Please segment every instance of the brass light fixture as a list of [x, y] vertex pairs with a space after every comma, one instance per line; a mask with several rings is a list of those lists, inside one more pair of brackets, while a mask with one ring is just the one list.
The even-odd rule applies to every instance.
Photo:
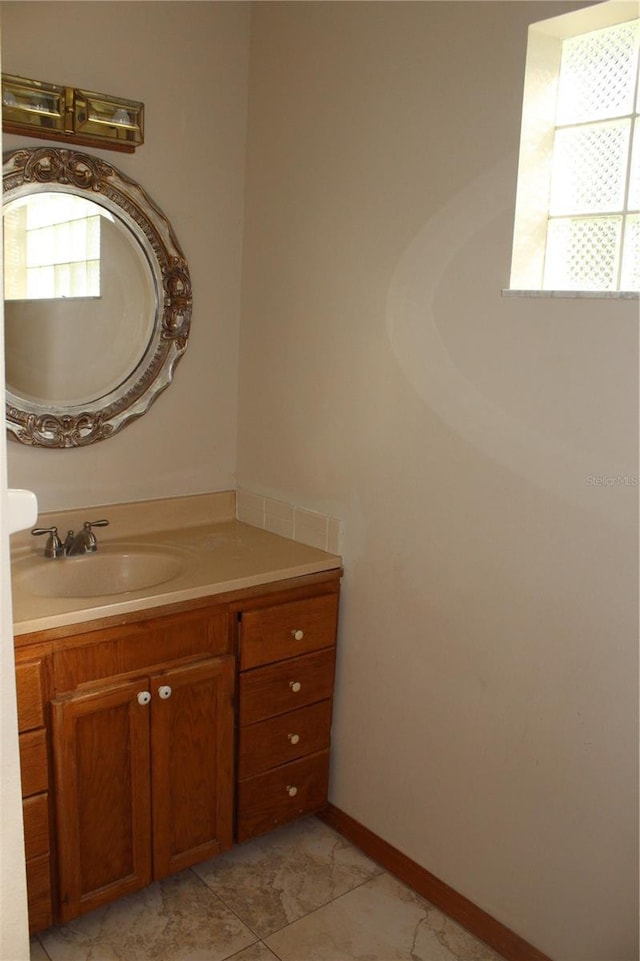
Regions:
[[2, 73], [2, 128], [4, 132], [44, 139], [53, 140], [126, 152], [132, 152], [144, 142], [144, 103], [70, 87], [66, 87]]

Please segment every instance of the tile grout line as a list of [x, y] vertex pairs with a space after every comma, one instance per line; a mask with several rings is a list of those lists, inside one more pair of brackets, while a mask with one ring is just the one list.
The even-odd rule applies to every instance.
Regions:
[[37, 942], [40, 946], [45, 955], [48, 960], [48, 961], [52, 961], [51, 957], [44, 946], [39, 936], [40, 935], [36, 933], [35, 938]]
[[[258, 943], [263, 943], [261, 937], [249, 923], [232, 907], [225, 901], [223, 897], [211, 888], [204, 878], [200, 877], [193, 867], [188, 869], [196, 878], [215, 898], [223, 904], [225, 908], [233, 914], [257, 939], [252, 945], [247, 945], [243, 950], [253, 946]], [[234, 955], [232, 955], [220, 960], [223, 961], [232, 961]]]
[[383, 869], [370, 877], [364, 879], [347, 890], [331, 898], [323, 904], [316, 907], [280, 928], [277, 929], [267, 935], [264, 941], [269, 950], [275, 953], [275, 950], [266, 942], [266, 938], [270, 938], [275, 935], [281, 933], [298, 922], [304, 919], [312, 916], [325, 908], [329, 905], [334, 903], [372, 881], [384, 875], [390, 876], [388, 872]]
[[[373, 880], [384, 875], [390, 876], [387, 871], [372, 859], [368, 858], [377, 870], [369, 876], [364, 878], [345, 891], [331, 898], [322, 904], [303, 914], [299, 917], [287, 923], [264, 936], [260, 935], [238, 912], [225, 901], [224, 897], [212, 889], [204, 879], [199, 876], [193, 867], [189, 869], [225, 906], [230, 911], [258, 938], [258, 943], [264, 944], [272, 953], [276, 954], [275, 950], [267, 943], [266, 939], [282, 932], [304, 918], [311, 916], [320, 910], [335, 902]], [[347, 842], [353, 849], [363, 854], [358, 847], [351, 842]], [[342, 837], [331, 827], [337, 838]], [[233, 956], [231, 956], [223, 961], [232, 961]]]

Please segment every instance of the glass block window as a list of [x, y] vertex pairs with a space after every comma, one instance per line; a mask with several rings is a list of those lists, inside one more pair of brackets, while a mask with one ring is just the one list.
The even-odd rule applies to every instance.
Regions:
[[6, 264], [11, 266], [5, 272], [5, 300], [28, 299], [100, 297], [100, 215], [96, 214], [96, 206], [81, 198], [66, 193], [35, 195], [29, 198], [28, 204], [18, 203], [4, 212]]
[[600, 293], [640, 291], [639, 237], [640, 193], [640, 22], [636, 1], [606, 0], [529, 26], [510, 290]]
[[563, 40], [551, 167], [549, 211], [544, 268], [543, 288], [561, 290], [615, 290], [636, 288], [639, 274], [638, 257], [639, 167], [638, 78], [640, 21], [634, 20]]

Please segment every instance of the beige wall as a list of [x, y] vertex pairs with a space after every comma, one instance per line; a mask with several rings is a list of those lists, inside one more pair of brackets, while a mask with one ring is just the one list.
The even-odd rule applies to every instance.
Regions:
[[345, 572], [331, 800], [558, 961], [629, 961], [637, 956], [637, 486], [637, 302], [501, 298], [508, 281], [527, 24], [571, 9], [567, 3], [310, 3], [255, 4], [253, 13], [239, 408], [238, 481], [241, 487], [340, 517], [345, 521]]
[[[30, 449], [11, 442], [8, 452], [10, 486], [36, 489], [42, 510], [227, 489], [234, 486], [236, 423], [237, 365], [245, 141], [249, 4], [239, 3], [161, 2], [10, 2], [1, 4], [3, 71], [58, 83], [73, 85], [141, 100], [145, 103], [145, 144], [133, 155], [94, 150], [141, 183], [171, 221], [189, 263], [194, 291], [193, 325], [189, 346], [177, 369], [173, 385], [156, 402], [151, 412], [105, 443], [87, 449], [56, 451]], [[4, 136], [5, 151], [20, 145], [37, 146], [38, 140]]]
[[[636, 955], [637, 767], [637, 488], [595, 480], [637, 475], [637, 303], [501, 299], [508, 276], [527, 23], [569, 9], [567, 3], [257, 3], [253, 13], [237, 478], [243, 488], [345, 520], [345, 577], [331, 800], [559, 961], [630, 961]], [[172, 220], [191, 267], [195, 296], [193, 338], [172, 386], [145, 417], [108, 442], [81, 451], [34, 451], [9, 444], [9, 485], [34, 487], [44, 509], [233, 487], [249, 3], [2, 3], [3, 70], [139, 98], [147, 104], [147, 142], [134, 156], [103, 154], [141, 182]], [[7, 136], [5, 150], [22, 142]]]

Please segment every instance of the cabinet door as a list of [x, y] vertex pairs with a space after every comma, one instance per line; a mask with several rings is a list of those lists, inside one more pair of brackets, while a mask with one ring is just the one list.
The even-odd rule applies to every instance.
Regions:
[[233, 771], [234, 739], [233, 724], [234, 658], [221, 657], [164, 672], [151, 678], [152, 704], [151, 720], [154, 875], [157, 879], [214, 856], [231, 847], [233, 828]]
[[137, 696], [148, 689], [148, 678], [54, 701], [52, 714], [55, 770], [60, 894], [60, 920], [65, 921], [151, 883], [150, 796], [149, 769], [149, 724], [150, 704]]

